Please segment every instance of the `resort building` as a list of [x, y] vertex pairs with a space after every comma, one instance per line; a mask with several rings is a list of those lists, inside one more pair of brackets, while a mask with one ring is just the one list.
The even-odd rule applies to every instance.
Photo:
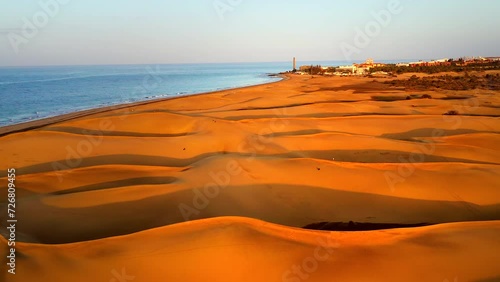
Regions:
[[408, 63], [410, 67], [425, 66], [437, 66], [441, 65], [442, 66], [447, 66], [451, 65], [451, 63], [448, 58], [443, 58], [445, 59], [436, 60], [428, 61], [430, 62], [424, 61], [412, 62]]

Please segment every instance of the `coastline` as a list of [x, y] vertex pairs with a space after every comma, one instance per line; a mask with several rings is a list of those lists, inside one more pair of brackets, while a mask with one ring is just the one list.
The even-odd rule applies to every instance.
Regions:
[[[377, 281], [442, 281], [443, 277], [458, 276], [461, 280], [480, 281], [487, 277], [500, 277], [497, 265], [500, 228], [500, 153], [499, 92], [482, 89], [459, 92], [440, 89], [406, 90], [386, 84], [383, 78], [307, 76], [290, 75], [284, 80], [259, 85], [191, 95], [97, 110], [82, 116], [73, 115], [38, 128], [0, 137], [0, 181], [7, 183], [7, 169], [15, 167], [16, 203], [16, 246], [18, 253], [16, 281], [108, 280], [110, 271], [123, 269], [140, 280], [241, 281], [241, 273], [250, 273], [248, 281], [294, 281], [299, 278], [289, 275], [296, 265], [319, 266], [308, 281], [350, 280]], [[339, 222], [353, 222], [346, 225], [401, 224], [399, 229], [332, 232], [300, 228], [307, 226], [332, 226]], [[391, 278], [372, 279], [375, 271], [391, 272]], [[4, 231], [0, 244], [6, 257], [8, 240]], [[471, 254], [481, 267], [469, 269]], [[207, 271], [191, 271], [192, 265], [203, 265]], [[8, 213], [0, 213], [0, 221], [6, 222]], [[458, 111], [457, 115], [444, 115], [452, 110]]]
[[279, 83], [290, 78], [285, 74], [279, 74], [276, 76], [282, 78], [279, 80], [260, 84], [231, 88], [220, 90], [215, 90], [206, 92], [189, 94], [185, 94], [181, 96], [163, 97], [161, 98], [135, 102], [101, 107], [78, 111], [50, 117], [35, 120], [11, 125], [4, 126], [0, 127], [0, 137], [11, 134], [31, 130], [61, 122], [82, 118], [111, 111], [125, 109], [131, 107], [146, 105], [170, 100], [181, 99], [188, 97], [202, 95], [208, 95], [216, 93], [223, 93], [228, 91], [232, 91], [240, 89], [245, 89], [270, 84]]

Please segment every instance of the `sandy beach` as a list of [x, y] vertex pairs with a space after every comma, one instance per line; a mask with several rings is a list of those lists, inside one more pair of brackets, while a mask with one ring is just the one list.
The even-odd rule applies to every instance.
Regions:
[[[440, 89], [410, 90], [383, 83], [394, 78], [334, 77], [289, 75], [280, 82], [151, 102], [88, 111], [0, 129], [1, 225], [7, 221], [7, 168], [16, 169], [16, 275], [7, 274], [9, 248], [5, 228], [1, 230], [2, 281], [378, 281], [500, 281], [500, 150], [500, 98], [498, 91], [482, 89], [459, 91]], [[348, 221], [370, 223], [427, 224], [421, 227], [352, 232], [308, 230], [301, 228], [312, 223]], [[409, 78], [412, 74], [403, 74], [398, 79]]]

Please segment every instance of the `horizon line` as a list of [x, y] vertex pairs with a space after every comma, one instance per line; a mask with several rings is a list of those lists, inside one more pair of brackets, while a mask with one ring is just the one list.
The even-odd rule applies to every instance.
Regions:
[[[246, 64], [279, 63], [283, 63], [292, 62], [293, 57], [288, 61], [248, 61], [226, 62], [197, 62], [175, 63], [127, 63], [95, 64], [50, 64], [28, 65], [0, 65], [0, 68], [30, 67], [51, 67], [90, 66], [130, 66], [153, 65], [199, 65], [222, 64]], [[297, 60], [297, 62], [303, 61], [304, 62], [353, 62], [364, 61], [367, 59], [341, 60], [335, 60], [327, 59], [319, 60]], [[414, 59], [377, 59], [375, 60], [384, 61], [411, 60], [416, 60]]]
[[[253, 61], [211, 62], [190, 62], [154, 63], [129, 63], [93, 64], [48, 64], [26, 65], [0, 65], [0, 68], [33, 67], [64, 67], [87, 66], [130, 66], [153, 65], [199, 65], [222, 64], [248, 64], [277, 63], [281, 63], [292, 62], [294, 57], [291, 57], [289, 61]], [[297, 63], [304, 62], [354, 62], [352, 63], [366, 61], [367, 58], [363, 59], [341, 60], [329, 59], [297, 60]], [[418, 60], [434, 60], [436, 59], [422, 58], [424, 59], [408, 58], [389, 59], [374, 59], [374, 61], [399, 61], [403, 63]], [[457, 58], [472, 57], [500, 57], [500, 56], [461, 56]], [[451, 57], [447, 58], [451, 60]]]

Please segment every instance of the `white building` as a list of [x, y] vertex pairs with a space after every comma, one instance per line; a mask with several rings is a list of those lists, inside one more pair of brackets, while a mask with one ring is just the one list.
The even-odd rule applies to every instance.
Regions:
[[351, 66], [340, 66], [335, 69], [338, 71], [350, 71], [351, 73], [355, 73], [357, 69], [357, 67], [353, 65], [349, 65]]

